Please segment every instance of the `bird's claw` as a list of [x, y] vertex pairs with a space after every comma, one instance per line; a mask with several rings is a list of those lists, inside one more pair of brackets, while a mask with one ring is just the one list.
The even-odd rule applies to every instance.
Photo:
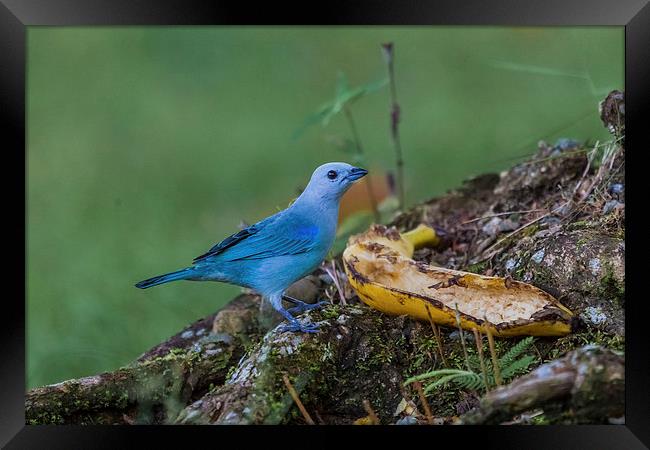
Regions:
[[326, 301], [321, 301], [313, 304], [309, 304], [301, 301], [291, 308], [287, 311], [292, 314], [299, 314], [303, 312], [312, 310], [320, 308], [325, 306], [330, 303]]
[[313, 323], [304, 324], [304, 325], [296, 320], [285, 325], [280, 326], [278, 329], [279, 332], [296, 332], [315, 333], [319, 331], [319, 326]]

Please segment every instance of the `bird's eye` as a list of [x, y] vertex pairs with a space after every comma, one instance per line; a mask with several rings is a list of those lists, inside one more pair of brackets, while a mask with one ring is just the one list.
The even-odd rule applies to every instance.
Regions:
[[327, 173], [327, 177], [331, 180], [333, 180], [337, 178], [337, 172], [333, 170], [331, 170]]

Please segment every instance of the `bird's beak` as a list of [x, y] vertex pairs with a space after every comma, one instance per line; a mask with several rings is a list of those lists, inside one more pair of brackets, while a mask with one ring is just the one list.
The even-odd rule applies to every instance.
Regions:
[[368, 171], [362, 168], [357, 167], [353, 167], [347, 176], [347, 180], [348, 179], [352, 181], [355, 181], [365, 176], [368, 172]]

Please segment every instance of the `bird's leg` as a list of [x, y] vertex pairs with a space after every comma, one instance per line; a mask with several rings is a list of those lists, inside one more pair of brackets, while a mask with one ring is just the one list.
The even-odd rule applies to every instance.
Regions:
[[292, 314], [298, 314], [307, 311], [323, 307], [329, 304], [327, 301], [321, 301], [313, 304], [309, 304], [289, 296], [284, 293], [281, 298], [295, 305], [294, 307], [289, 309], [288, 312]]
[[283, 325], [278, 328], [278, 332], [283, 332], [287, 331], [296, 332], [300, 331], [301, 332], [314, 333], [318, 331], [318, 325], [310, 323], [304, 325], [291, 315], [291, 313], [282, 307], [282, 295], [270, 297], [270, 302], [275, 309], [289, 322], [287, 325]]

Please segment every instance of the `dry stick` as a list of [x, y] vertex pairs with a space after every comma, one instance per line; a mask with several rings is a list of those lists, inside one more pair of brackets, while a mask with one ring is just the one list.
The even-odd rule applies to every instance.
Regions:
[[598, 146], [599, 142], [595, 142], [597, 143], [591, 151], [587, 153], [587, 161], [586, 166], [580, 179], [574, 188], [573, 192], [571, 197], [573, 198], [582, 184], [593, 162], [595, 156], [595, 152]]
[[484, 219], [497, 217], [507, 215], [517, 214], [521, 214], [533, 212], [538, 212], [545, 211], [542, 209], [530, 209], [532, 210], [527, 210], [509, 211], [485, 216], [477, 218], [463, 222], [460, 223], [460, 225], [463, 225], [479, 221]]
[[394, 72], [393, 43], [382, 44], [384, 54], [387, 64], [390, 83], [391, 103], [391, 110], [390, 114], [391, 120], [391, 136], [396, 155], [397, 181], [398, 187], [399, 209], [403, 210], [405, 202], [403, 166], [403, 161], [401, 144], [399, 134], [400, 108], [397, 102], [396, 88]]
[[295, 389], [289, 380], [288, 376], [285, 374], [283, 374], [283, 380], [290, 394], [306, 421], [310, 425], [315, 425], [315, 423], [305, 408], [298, 395]]
[[469, 363], [469, 359], [464, 339], [464, 335], [463, 330], [461, 326], [460, 316], [458, 308], [457, 303], [455, 303], [455, 314], [457, 325], [460, 335], [461, 345], [463, 350], [466, 366], [468, 371], [472, 371]]
[[533, 224], [537, 222], [550, 215], [553, 212], [549, 212], [525, 224], [506, 236], [500, 239], [482, 252], [485, 253], [493, 249], [506, 240]]
[[442, 363], [446, 368], [447, 364], [446, 359], [444, 355], [444, 351], [443, 346], [441, 335], [439, 329], [433, 320], [428, 304], [425, 304], [425, 306], [429, 319], [431, 326], [437, 341], [439, 353], [440, 353]]
[[462, 265], [463, 268], [466, 268], [469, 260], [469, 256], [471, 251], [475, 244], [479, 232], [478, 228], [474, 227], [473, 229], [474, 233], [471, 241], [465, 252], [465, 254]]
[[[485, 330], [488, 338], [488, 342], [491, 356], [493, 365], [493, 369], [496, 385], [500, 386], [502, 383], [499, 364], [495, 348], [493, 336], [489, 326], [486, 325]], [[485, 322], [487, 325], [488, 322], [486, 317], [484, 317]]]
[[614, 161], [617, 151], [613, 151], [611, 155], [608, 156], [609, 160], [608, 159], [604, 159], [601, 164], [597, 173], [587, 191], [581, 198], [578, 203], [581, 203], [587, 199], [591, 194], [596, 185], [600, 182], [604, 175], [605, 170], [604, 168], [607, 162], [610, 166], [606, 171], [610, 171]]
[[338, 276], [335, 259], [331, 259], [332, 267], [332, 272], [331, 274], [326, 270], [332, 279], [336, 287], [339, 294], [340, 302], [343, 306], [347, 305], [346, 299]]
[[322, 418], [317, 410], [314, 410], [314, 413], [318, 421], [319, 426], [320, 425], [324, 425], [326, 424]]
[[[364, 153], [354, 120], [350, 109], [345, 105], [343, 109], [348, 120], [349, 125], [353, 136], [358, 155], [362, 159]], [[380, 221], [380, 217], [377, 205], [377, 201], [369, 178], [364, 181], [367, 187], [368, 194], [375, 220], [378, 224]]]
[[558, 156], [552, 156], [538, 159], [524, 162], [520, 163], [522, 165], [529, 165], [534, 164], [540, 162], [544, 162], [550, 160], [565, 158], [574, 154], [585, 153], [591, 151], [587, 149], [579, 149], [581, 150], [567, 151], [566, 151], [562, 153]]
[[418, 381], [413, 383], [413, 384], [418, 392], [419, 397], [426, 415], [427, 421], [430, 426], [434, 424], [433, 420], [434, 420], [433, 416], [423, 390], [421, 382]]
[[380, 423], [379, 419], [375, 412], [371, 406], [368, 400], [363, 400], [363, 404], [364, 408], [368, 414], [368, 415], [371, 419], [373, 423], [373, 425], [379, 425]]
[[473, 330], [479, 357], [481, 369], [483, 375], [486, 392], [490, 391], [488, 380], [487, 371], [484, 360], [483, 356], [483, 352], [481, 335], [478, 329], [474, 328]]
[[[616, 169], [612, 171], [610, 169], [610, 174], [606, 180], [604, 180], [603, 185], [608, 186], [614, 176], [618, 173], [621, 168], [625, 163], [625, 161], [622, 162], [622, 163], [618, 165]], [[613, 167], [613, 163], [615, 158], [613, 158], [611, 163], [610, 166]]]
[[500, 239], [492, 245], [483, 251], [483, 253], [489, 252], [487, 250], [492, 250], [500, 244], [514, 235], [520, 232], [528, 227], [533, 224], [543, 219], [560, 210], [571, 202], [571, 200], [569, 200], [564, 203], [556, 208], [529, 222], [523, 225], [511, 233], [504, 237]]

